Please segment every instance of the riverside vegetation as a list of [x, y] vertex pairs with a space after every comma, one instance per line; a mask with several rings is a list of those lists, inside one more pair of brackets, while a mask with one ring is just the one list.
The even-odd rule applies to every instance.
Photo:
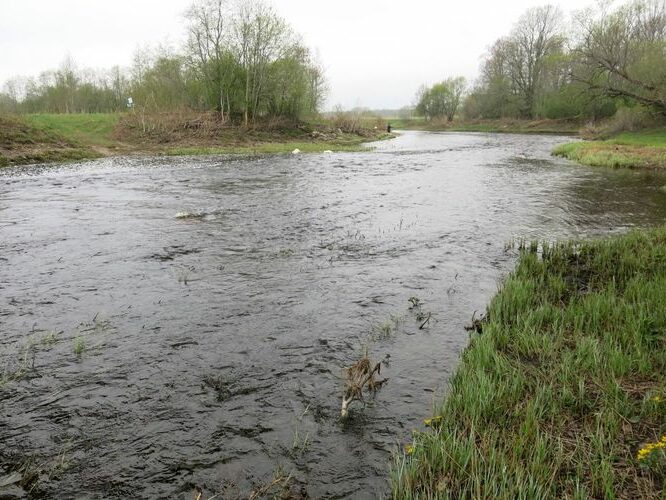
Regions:
[[397, 458], [392, 473], [393, 497], [400, 498], [658, 498], [666, 493], [666, 452], [663, 444], [666, 426], [666, 228], [633, 232], [613, 239], [577, 243], [535, 244], [523, 249], [518, 266], [489, 305], [479, 333], [474, 334], [451, 384], [446, 400], [429, 421], [430, 431], [416, 433], [405, 454]]
[[361, 151], [365, 142], [393, 137], [385, 132], [385, 124], [381, 119], [367, 120], [359, 123], [346, 112], [327, 119], [314, 119], [307, 121], [260, 122], [249, 128], [220, 121], [217, 113], [199, 113], [191, 112], [142, 114], [131, 113], [69, 114], [45, 114], [18, 116], [0, 116], [0, 166], [69, 161], [123, 154], [158, 154], [175, 155], [285, 153], [297, 149], [302, 152], [347, 151]]
[[616, 168], [666, 168], [666, 128], [661, 127], [642, 130], [622, 132], [607, 139], [568, 143], [559, 146], [554, 149], [553, 154], [567, 158], [586, 165]]

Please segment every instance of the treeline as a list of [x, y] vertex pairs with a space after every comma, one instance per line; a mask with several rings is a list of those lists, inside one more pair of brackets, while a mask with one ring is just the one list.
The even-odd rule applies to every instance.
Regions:
[[[468, 89], [460, 110], [465, 119], [489, 118], [549, 118], [553, 119], [572, 118], [597, 119], [611, 116], [621, 107], [639, 107], [653, 113], [666, 115], [666, 0], [637, 0], [612, 10], [600, 5], [575, 13], [568, 22], [561, 10], [550, 5], [528, 9], [519, 19], [510, 33], [496, 41], [491, 47], [483, 62], [480, 76], [472, 88]], [[416, 111], [422, 116], [433, 117], [430, 104], [433, 95], [451, 95], [451, 79], [429, 88], [421, 89], [417, 95]], [[450, 118], [451, 113], [440, 107], [436, 116]]]
[[69, 57], [58, 70], [44, 72], [37, 78], [15, 78], [5, 83], [0, 98], [0, 110], [22, 113], [59, 113], [114, 112], [134, 107], [144, 111], [171, 111], [185, 109], [218, 112], [222, 119], [231, 119], [248, 124], [258, 119], [277, 117], [296, 119], [317, 112], [324, 99], [327, 88], [323, 72], [313, 55], [290, 26], [269, 6], [259, 1], [197, 0], [186, 13], [187, 37], [180, 50], [161, 49], [137, 51], [131, 68], [124, 70], [117, 67], [104, 71], [78, 70]]

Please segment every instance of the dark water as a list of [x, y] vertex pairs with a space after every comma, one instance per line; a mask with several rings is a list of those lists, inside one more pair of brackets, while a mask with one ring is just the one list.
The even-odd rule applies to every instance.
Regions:
[[[33, 492], [58, 497], [192, 498], [195, 484], [205, 489], [204, 497], [235, 498], [270, 480], [277, 468], [293, 473], [298, 490], [315, 498], [373, 498], [387, 493], [390, 453], [408, 440], [441, 397], [468, 337], [463, 328], [475, 310], [481, 311], [516, 258], [504, 246], [512, 238], [588, 237], [663, 223], [666, 216], [666, 196], [658, 189], [666, 180], [651, 173], [588, 169], [548, 156], [552, 147], [566, 138], [516, 135], [407, 133], [369, 153], [271, 156], [253, 159], [189, 158], [108, 159], [63, 167], [0, 170], [0, 370], [12, 377], [0, 389], [0, 476], [19, 466], [35, 475]], [[386, 359], [382, 374], [391, 380], [364, 408], [358, 405], [348, 423], [340, 424], [341, 369], [357, 360], [365, 345], [375, 360]], [[434, 318], [422, 331], [407, 305], [409, 296], [418, 296]], [[387, 336], [376, 329], [392, 317], [402, 318]], [[186, 212], [197, 217], [175, 217]]]

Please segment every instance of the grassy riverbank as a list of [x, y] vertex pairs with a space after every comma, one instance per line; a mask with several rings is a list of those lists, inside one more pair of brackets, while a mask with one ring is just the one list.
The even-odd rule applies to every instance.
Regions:
[[355, 151], [364, 149], [363, 143], [392, 137], [381, 128], [359, 127], [349, 132], [335, 123], [320, 120], [312, 123], [263, 123], [248, 129], [220, 121], [215, 114], [176, 113], [142, 114], [137, 112], [120, 114], [47, 114], [18, 117], [0, 117], [0, 166], [77, 160], [105, 156], [137, 154], [155, 154], [178, 155], [284, 153], [298, 149], [302, 152]]
[[466, 121], [462, 120], [455, 120], [451, 122], [443, 121], [426, 121], [421, 118], [395, 119], [388, 120], [394, 129], [411, 130], [440, 131], [474, 132], [503, 133], [548, 134], [577, 135], [581, 127], [581, 122], [574, 120], [550, 120], [546, 119], [536, 120], [511, 119], [481, 120]]
[[70, 161], [96, 157], [100, 155], [89, 147], [46, 127], [38, 126], [24, 120], [13, 117], [0, 116], [0, 167], [19, 164]]
[[659, 444], [666, 434], [666, 227], [599, 241], [545, 245], [542, 255], [531, 249], [524, 251], [517, 267], [490, 304], [481, 332], [473, 337], [450, 384], [450, 392], [427, 431], [415, 434], [411, 453], [397, 459], [391, 478], [394, 498], [664, 498], [666, 494], [666, 443]]
[[114, 130], [121, 115], [113, 113], [96, 113], [94, 114], [50, 114], [28, 115], [25, 118], [28, 123], [34, 126], [60, 135], [81, 144], [92, 146], [113, 147], [117, 142], [114, 138]]
[[559, 146], [553, 151], [554, 155], [561, 156], [586, 165], [616, 168], [666, 168], [666, 127], [632, 132], [624, 132], [606, 140], [599, 140], [570, 143]]

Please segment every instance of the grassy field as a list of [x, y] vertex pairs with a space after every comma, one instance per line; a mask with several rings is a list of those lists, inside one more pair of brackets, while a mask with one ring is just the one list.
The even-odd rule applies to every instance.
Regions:
[[81, 159], [98, 157], [99, 154], [86, 145], [82, 144], [67, 137], [54, 130], [34, 125], [28, 121], [12, 117], [0, 116], [0, 166], [16, 165], [34, 163], [72, 161]]
[[666, 498], [666, 227], [599, 241], [532, 246], [524, 250], [517, 267], [491, 302], [479, 333], [475, 333], [450, 384], [450, 394], [429, 422], [431, 429], [414, 433], [413, 442], [395, 462], [392, 473], [393, 498], [505, 498]]
[[561, 156], [586, 165], [616, 168], [666, 168], [666, 127], [635, 132], [623, 132], [610, 139], [599, 141], [588, 141], [564, 144], [554, 149], [553, 155]]
[[25, 118], [28, 123], [43, 130], [56, 133], [82, 145], [110, 147], [114, 146], [116, 142], [113, 137], [113, 132], [120, 116], [119, 114], [110, 114], [98, 113], [96, 114], [50, 114], [28, 115]]

